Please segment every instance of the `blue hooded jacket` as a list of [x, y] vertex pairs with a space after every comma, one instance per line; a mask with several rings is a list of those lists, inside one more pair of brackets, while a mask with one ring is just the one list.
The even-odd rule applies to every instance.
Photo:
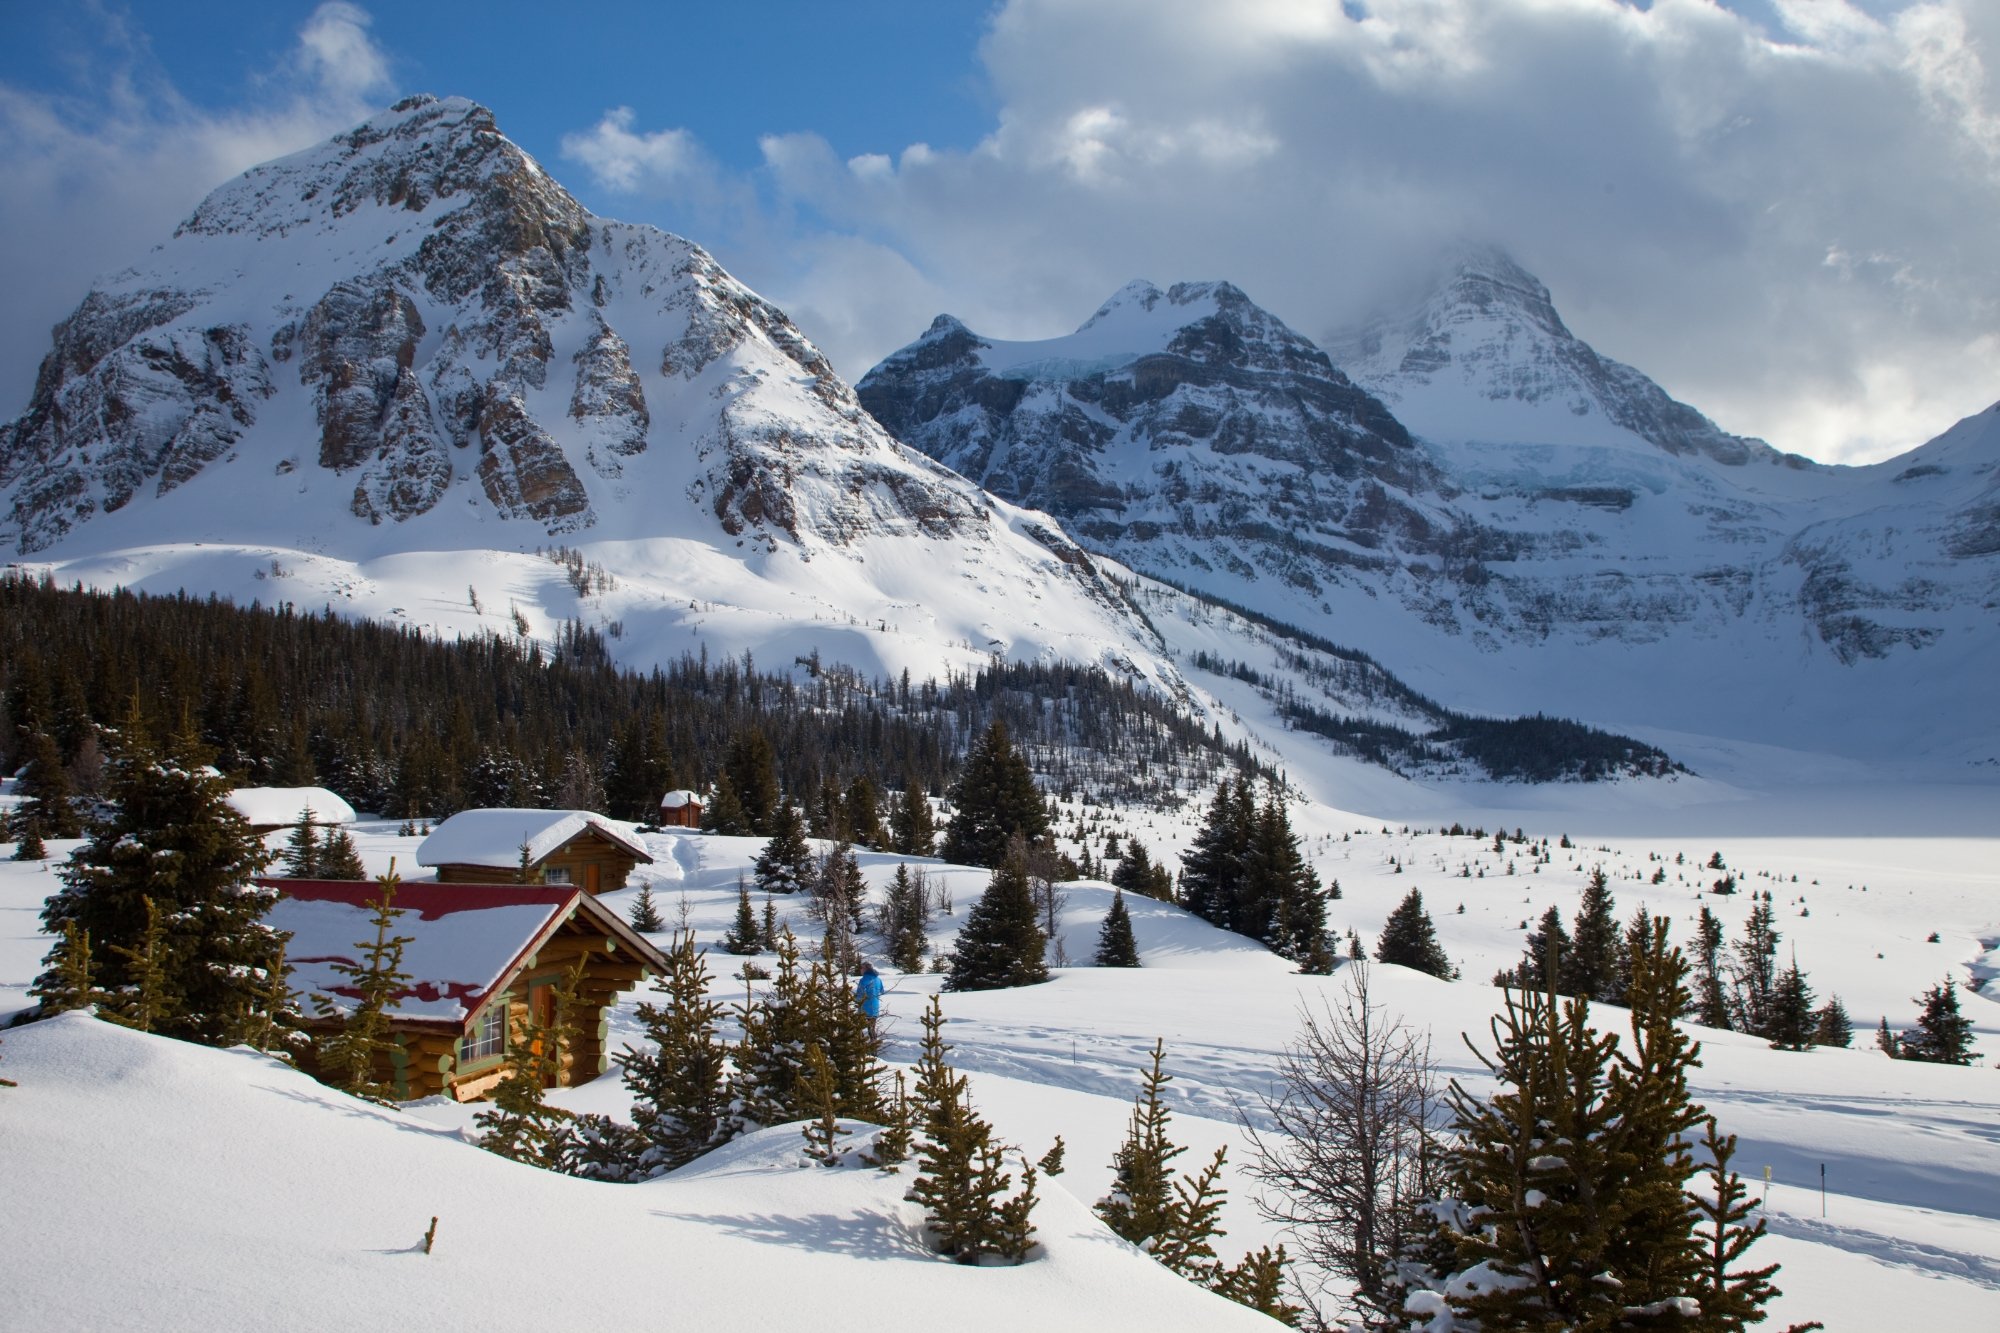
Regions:
[[885, 989], [883, 981], [872, 965], [865, 965], [856, 988], [856, 998], [863, 1012], [871, 1018], [879, 1016], [882, 996]]

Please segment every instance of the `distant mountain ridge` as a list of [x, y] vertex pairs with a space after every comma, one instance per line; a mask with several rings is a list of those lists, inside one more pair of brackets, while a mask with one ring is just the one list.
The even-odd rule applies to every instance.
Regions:
[[[1006, 496], [1055, 512], [1082, 541], [1142, 571], [1368, 649], [1414, 685], [1495, 712], [1574, 709], [1593, 723], [1811, 744], [1829, 735], [1860, 753], [1942, 753], [1953, 763], [2000, 764], [2000, 732], [1976, 685], [2000, 643], [1991, 609], [2000, 603], [2000, 436], [1986, 412], [1902, 459], [1869, 468], [1825, 467], [1728, 433], [1632, 368], [1600, 355], [1568, 331], [1544, 286], [1502, 253], [1466, 251], [1419, 302], [1314, 345], [1225, 283], [1127, 286], [1072, 335], [1023, 344], [985, 338], [946, 315], [858, 382], [860, 401], [901, 438]], [[1981, 712], [1970, 731], [1951, 719]]]

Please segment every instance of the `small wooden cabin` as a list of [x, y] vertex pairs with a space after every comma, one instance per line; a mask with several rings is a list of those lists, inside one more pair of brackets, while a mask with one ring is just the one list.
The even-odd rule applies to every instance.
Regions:
[[[579, 958], [583, 959], [581, 1032], [554, 1082], [566, 1086], [588, 1081], [609, 1068], [608, 1013], [618, 995], [668, 968], [667, 960], [616, 913], [577, 887], [412, 883], [398, 886], [395, 934], [408, 937], [401, 968], [413, 978], [388, 1017], [397, 1050], [377, 1075], [404, 1100], [445, 1093], [463, 1102], [485, 1096], [504, 1076], [506, 1052], [530, 1018], [553, 1019], [555, 988]], [[292, 989], [307, 1014], [318, 1013], [312, 996], [325, 995], [344, 1008], [359, 996], [333, 963], [361, 963], [359, 943], [376, 938], [370, 918], [381, 891], [377, 883], [273, 879], [258, 882], [283, 894], [266, 919], [273, 928], [291, 933], [287, 954]], [[308, 1026], [329, 1027], [340, 1019], [314, 1017]]]
[[640, 840], [603, 816], [583, 811], [490, 808], [463, 811], [441, 822], [416, 850], [417, 864], [435, 869], [439, 882], [461, 884], [505, 882], [517, 878], [525, 846], [531, 871], [549, 885], [576, 885], [592, 895], [625, 887], [633, 866], [654, 861]]
[[699, 828], [704, 805], [698, 793], [687, 789], [677, 789], [668, 792], [661, 798], [659, 824], [664, 827]]
[[324, 787], [241, 787], [230, 792], [225, 800], [260, 834], [297, 827], [305, 810], [311, 810], [315, 824], [322, 826], [350, 825], [357, 821], [357, 813], [345, 799]]

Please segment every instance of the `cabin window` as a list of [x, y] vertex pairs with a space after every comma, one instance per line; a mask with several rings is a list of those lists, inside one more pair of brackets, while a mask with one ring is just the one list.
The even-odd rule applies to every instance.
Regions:
[[544, 871], [544, 877], [545, 883], [553, 885], [568, 885], [572, 883], [572, 873], [570, 867], [547, 867]]
[[460, 1063], [467, 1064], [501, 1056], [505, 1052], [508, 1003], [503, 996], [490, 1003], [480, 1015], [467, 1039], [462, 1044]]

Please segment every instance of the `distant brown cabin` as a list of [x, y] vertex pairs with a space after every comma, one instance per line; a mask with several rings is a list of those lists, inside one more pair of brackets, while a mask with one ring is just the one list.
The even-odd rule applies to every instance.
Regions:
[[527, 851], [530, 874], [551, 885], [574, 885], [593, 895], [625, 888], [633, 867], [654, 862], [642, 842], [610, 820], [590, 812], [495, 808], [463, 811], [441, 822], [416, 850], [417, 864], [435, 869], [439, 882], [458, 884], [506, 882], [518, 878], [523, 849]]
[[697, 792], [686, 789], [678, 789], [666, 793], [660, 802], [659, 824], [664, 827], [699, 828], [704, 806]]
[[[444, 1094], [462, 1102], [486, 1096], [504, 1076], [509, 1046], [520, 1040], [530, 1019], [553, 1020], [555, 989], [578, 959], [583, 960], [579, 1029], [553, 1082], [557, 1087], [585, 1083], [609, 1068], [608, 1014], [620, 994], [667, 970], [667, 960], [613, 911], [576, 887], [412, 882], [397, 888], [395, 935], [410, 937], [400, 968], [412, 977], [388, 1017], [396, 1048], [375, 1074], [402, 1100]], [[283, 894], [266, 921], [291, 934], [287, 954], [292, 990], [308, 1014], [317, 1014], [314, 995], [326, 995], [344, 1010], [359, 996], [333, 963], [360, 963], [360, 943], [376, 938], [370, 918], [381, 890], [376, 883], [269, 879], [258, 882]], [[307, 1026], [329, 1029], [341, 1018], [315, 1016]]]

